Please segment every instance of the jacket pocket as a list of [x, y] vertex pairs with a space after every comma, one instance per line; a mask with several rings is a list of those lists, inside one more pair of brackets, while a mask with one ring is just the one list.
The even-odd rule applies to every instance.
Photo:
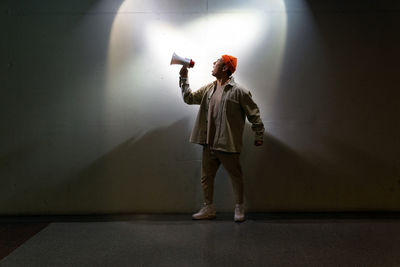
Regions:
[[239, 116], [241, 112], [241, 107], [239, 102], [235, 100], [231, 99], [227, 99], [226, 102], [226, 112], [227, 116]]

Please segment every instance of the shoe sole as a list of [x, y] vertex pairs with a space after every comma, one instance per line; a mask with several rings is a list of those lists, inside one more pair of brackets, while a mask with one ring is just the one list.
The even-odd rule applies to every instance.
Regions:
[[216, 216], [206, 216], [208, 217], [204, 217], [198, 218], [192, 217], [193, 220], [211, 220], [216, 218]]
[[241, 219], [235, 219], [234, 217], [234, 221], [240, 223], [240, 222], [244, 222], [246, 219], [245, 218]]

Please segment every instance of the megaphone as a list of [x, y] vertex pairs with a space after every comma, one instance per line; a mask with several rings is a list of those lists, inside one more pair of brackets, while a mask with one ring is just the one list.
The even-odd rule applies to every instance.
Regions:
[[181, 57], [179, 56], [175, 53], [173, 53], [171, 60], [171, 61], [170, 65], [175, 64], [183, 65], [184, 66], [188, 68], [192, 68], [193, 67], [195, 63], [192, 59], [186, 58]]

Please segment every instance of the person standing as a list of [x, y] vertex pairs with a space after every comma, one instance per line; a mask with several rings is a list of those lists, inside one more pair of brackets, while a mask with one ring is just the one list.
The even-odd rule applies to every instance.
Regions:
[[190, 88], [188, 78], [188, 70], [185, 66], [181, 68], [180, 73], [179, 85], [181, 89], [184, 102], [190, 105], [195, 104], [200, 106], [193, 130], [189, 141], [203, 146], [202, 161], [201, 181], [204, 199], [204, 204], [200, 211], [192, 215], [192, 219], [212, 219], [216, 217], [216, 210], [213, 204], [214, 181], [216, 173], [221, 163], [229, 174], [232, 184], [235, 198], [234, 221], [239, 222], [245, 221], [243, 179], [243, 174], [240, 162], [240, 154], [242, 146], [242, 138], [246, 117], [252, 125], [252, 129], [255, 133], [255, 146], [262, 146], [265, 128], [260, 116], [260, 112], [258, 107], [252, 98], [250, 91], [237, 84], [232, 76], [236, 69], [237, 65], [237, 58], [230, 55], [223, 55], [213, 63], [212, 75], [217, 79], [213, 82], [208, 84], [193, 92]]

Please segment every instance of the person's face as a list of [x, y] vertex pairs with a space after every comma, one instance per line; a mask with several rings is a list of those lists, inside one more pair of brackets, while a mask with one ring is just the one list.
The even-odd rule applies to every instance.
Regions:
[[214, 62], [213, 65], [212, 75], [218, 78], [219, 76], [220, 78], [222, 74], [223, 75], [224, 72], [226, 72], [225, 63], [222, 58], [220, 58]]

